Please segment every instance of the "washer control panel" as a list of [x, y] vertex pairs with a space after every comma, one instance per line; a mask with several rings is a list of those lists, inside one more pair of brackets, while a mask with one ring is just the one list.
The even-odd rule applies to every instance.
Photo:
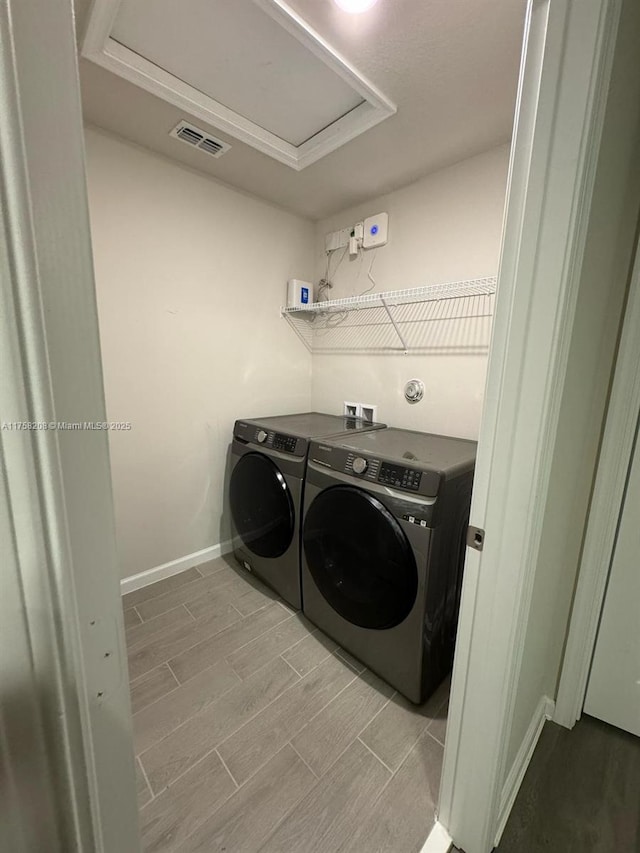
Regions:
[[348, 474], [361, 476], [365, 479], [376, 482], [381, 460], [371, 459], [366, 459], [354, 453], [349, 452], [344, 467], [344, 472]]
[[378, 479], [380, 483], [398, 488], [414, 491], [418, 491], [420, 486], [421, 472], [417, 470], [408, 468], [390, 463], [383, 463], [381, 467]]
[[361, 457], [356, 457], [353, 462], [352, 465], [353, 470], [356, 474], [360, 475], [364, 474], [368, 467], [367, 460]]
[[303, 437], [281, 433], [268, 429], [268, 426], [263, 426], [259, 423], [236, 421], [234, 428], [234, 438], [246, 444], [252, 443], [258, 445], [265, 451], [272, 450], [294, 455], [300, 460], [306, 456], [308, 441]]
[[347, 457], [344, 472], [351, 475], [356, 475], [368, 480], [399, 489], [414, 491], [419, 491], [422, 472], [392, 463], [382, 462], [378, 459], [365, 458], [355, 453], [350, 452]]
[[297, 443], [297, 439], [295, 437], [289, 436], [283, 434], [275, 433], [273, 437], [273, 448], [280, 451], [291, 453], [295, 453]]
[[[406, 458], [397, 461], [387, 458], [376, 457], [366, 451], [370, 448], [346, 445], [341, 447], [337, 440], [312, 441], [309, 452], [309, 462], [312, 466], [342, 473], [365, 486], [369, 483], [389, 488], [408, 495], [435, 498], [439, 495], [443, 477], [439, 470], [420, 470], [418, 460], [414, 463], [416, 467], [402, 464], [406, 461], [415, 462]], [[419, 524], [425, 518], [413, 515], [408, 506], [406, 511], [415, 519], [412, 523]], [[368, 443], [363, 440], [362, 445]]]

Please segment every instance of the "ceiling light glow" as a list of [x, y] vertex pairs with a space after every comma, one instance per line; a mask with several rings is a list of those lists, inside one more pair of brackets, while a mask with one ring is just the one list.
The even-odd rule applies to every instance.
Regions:
[[343, 11], [354, 14], [358, 14], [367, 11], [376, 4], [379, 0], [334, 0], [337, 6], [339, 6]]

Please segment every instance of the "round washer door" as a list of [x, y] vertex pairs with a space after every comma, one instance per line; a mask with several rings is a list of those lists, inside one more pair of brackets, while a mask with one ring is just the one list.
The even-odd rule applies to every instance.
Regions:
[[418, 584], [416, 564], [412, 549], [400, 525], [383, 504], [373, 496], [356, 487], [336, 486], [323, 491], [313, 500], [305, 517], [303, 533], [303, 546], [309, 570], [320, 592], [335, 611], [350, 622], [361, 627], [378, 629], [391, 628], [404, 620], [414, 606]]
[[247, 453], [239, 459], [230, 477], [230, 507], [234, 525], [243, 542], [251, 552], [261, 557], [276, 558], [283, 554], [291, 543], [294, 532], [294, 507], [289, 488], [283, 475], [275, 463], [261, 453]]

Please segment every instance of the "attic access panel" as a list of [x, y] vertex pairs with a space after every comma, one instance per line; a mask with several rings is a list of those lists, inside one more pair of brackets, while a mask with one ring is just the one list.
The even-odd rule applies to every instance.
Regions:
[[332, 48], [281, 0], [138, 0], [95, 0], [82, 50], [85, 57], [251, 146], [298, 170], [306, 167], [394, 113], [397, 108]]

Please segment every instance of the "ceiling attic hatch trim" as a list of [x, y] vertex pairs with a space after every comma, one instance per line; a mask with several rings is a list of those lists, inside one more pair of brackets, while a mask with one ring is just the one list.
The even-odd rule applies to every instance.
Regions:
[[82, 55], [86, 58], [195, 117], [266, 154], [298, 171], [310, 165], [395, 113], [397, 107], [341, 56], [294, 11], [281, 0], [250, 0], [253, 4], [263, 11], [350, 86], [364, 101], [299, 145], [294, 145], [226, 106], [115, 40], [112, 35], [121, 0], [95, 0], [82, 47]]

